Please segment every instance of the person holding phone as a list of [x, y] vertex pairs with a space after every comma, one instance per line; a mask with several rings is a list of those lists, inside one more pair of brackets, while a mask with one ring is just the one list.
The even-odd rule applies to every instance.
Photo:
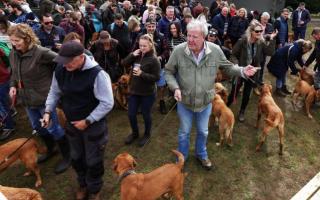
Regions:
[[156, 81], [158, 81], [160, 77], [160, 62], [156, 55], [153, 39], [147, 33], [139, 38], [139, 48], [128, 55], [123, 61], [123, 65], [132, 65], [131, 78], [129, 87], [130, 93], [128, 104], [128, 115], [132, 132], [125, 140], [125, 144], [130, 144], [139, 138], [139, 130], [137, 122], [137, 118], [138, 108], [141, 107], [141, 111], [143, 116], [145, 128], [144, 135], [139, 142], [138, 146], [142, 147], [147, 143], [150, 138], [151, 134], [151, 126], [152, 122], [151, 115], [151, 109], [155, 101], [156, 97]]

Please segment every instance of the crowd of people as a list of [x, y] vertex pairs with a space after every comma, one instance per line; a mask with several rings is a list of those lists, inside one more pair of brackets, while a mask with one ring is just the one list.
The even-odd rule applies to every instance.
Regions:
[[[201, 165], [208, 170], [214, 167], [208, 156], [206, 148], [208, 132], [208, 124], [212, 106], [211, 102], [215, 94], [213, 87], [218, 68], [232, 78], [232, 86], [227, 105], [233, 104], [238, 96], [241, 86], [244, 85], [240, 110], [237, 116], [240, 122], [245, 121], [245, 112], [253, 89], [258, 95], [257, 83], [263, 83], [264, 65], [276, 78], [276, 95], [283, 97], [291, 93], [285, 83], [289, 66], [293, 75], [299, 73], [293, 62], [297, 60], [301, 67], [306, 68], [316, 59], [315, 88], [320, 89], [320, 74], [318, 70], [320, 63], [320, 28], [315, 27], [311, 35], [316, 41], [314, 50], [306, 63], [302, 59], [302, 55], [312, 50], [312, 42], [305, 40], [306, 29], [311, 19], [310, 14], [303, 2], [291, 13], [293, 38], [290, 37], [288, 22], [290, 11], [284, 8], [278, 18], [273, 19], [268, 12], [249, 11], [245, 8], [237, 8], [235, 4], [230, 4], [226, 1], [214, 0], [208, 8], [197, 0], [164, 1], [154, 0], [108, 0], [104, 2], [97, 0], [79, 0], [73, 5], [63, 0], [36, 0], [29, 2], [22, 0], [3, 1], [3, 7], [0, 11], [0, 107], [1, 130], [0, 140], [7, 140], [15, 130], [14, 116], [16, 114], [14, 104], [17, 98], [26, 111], [32, 128], [44, 142], [48, 150], [47, 154], [40, 157], [38, 162], [44, 162], [55, 154], [55, 143], [59, 148], [63, 159], [55, 168], [56, 173], [62, 173], [71, 165], [77, 174], [79, 186], [75, 199], [100, 199], [99, 194], [103, 183], [102, 176], [104, 172], [103, 155], [107, 138], [106, 116], [112, 109], [114, 105], [112, 86], [124, 74], [130, 74], [128, 105], [128, 120], [132, 131], [123, 142], [128, 145], [139, 139], [138, 146], [142, 147], [149, 141], [152, 134], [152, 107], [158, 99], [160, 114], [166, 114], [169, 109], [165, 101], [167, 96], [173, 96], [177, 102], [177, 111], [180, 122], [178, 133], [178, 149], [187, 159], [189, 150], [192, 122], [195, 118], [197, 128], [195, 154]], [[59, 123], [55, 107], [61, 108], [66, 116], [67, 123], [63, 129]], [[141, 111], [144, 122], [144, 134], [140, 140], [137, 117]], [[29, 3], [38, 7], [36, 14], [30, 7]], [[266, 63], [266, 56], [271, 56], [270, 62]]]

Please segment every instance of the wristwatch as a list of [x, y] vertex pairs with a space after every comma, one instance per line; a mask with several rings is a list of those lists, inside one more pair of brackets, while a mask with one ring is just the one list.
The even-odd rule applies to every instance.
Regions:
[[85, 122], [88, 127], [91, 123], [91, 121], [87, 119], [85, 119]]

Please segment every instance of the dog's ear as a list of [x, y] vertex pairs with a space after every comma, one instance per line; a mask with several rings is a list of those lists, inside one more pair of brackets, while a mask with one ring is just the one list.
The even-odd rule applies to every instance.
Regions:
[[132, 168], [135, 168], [137, 165], [137, 161], [136, 163], [135, 159], [133, 159], [132, 166]]
[[113, 166], [112, 167], [114, 171], [117, 171], [117, 167], [118, 167], [117, 163], [117, 159], [113, 160]]

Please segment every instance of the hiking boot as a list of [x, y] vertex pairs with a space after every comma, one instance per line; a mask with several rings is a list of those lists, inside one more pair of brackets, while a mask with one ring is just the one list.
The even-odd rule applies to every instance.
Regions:
[[288, 90], [286, 85], [283, 85], [283, 87], [281, 89], [282, 92], [287, 95], [291, 95], [291, 92]]
[[275, 94], [276, 95], [280, 97], [286, 97], [286, 94], [281, 90], [283, 89], [277, 88], [276, 87]]
[[198, 161], [200, 162], [201, 166], [207, 170], [215, 169], [214, 168], [214, 167], [211, 162], [208, 158], [204, 159], [197, 158]]
[[138, 145], [139, 147], [143, 147], [145, 144], [149, 142], [150, 138], [150, 134], [144, 134], [144, 135], [139, 141]]
[[238, 117], [239, 122], [244, 122], [245, 121], [244, 112], [245, 111], [240, 111]]
[[47, 149], [47, 153], [39, 156], [37, 162], [39, 164], [44, 162], [51, 158], [55, 155], [57, 154], [57, 150], [55, 148], [55, 142], [53, 138], [53, 137], [48, 134], [44, 135], [39, 134], [39, 136], [43, 141], [44, 142]]
[[95, 194], [89, 194], [88, 199], [89, 200], [100, 200], [101, 199], [100, 196], [100, 192], [99, 192]]
[[9, 138], [10, 134], [11, 136], [14, 131], [14, 129], [8, 129], [4, 128], [2, 131], [2, 132], [0, 136], [0, 141], [7, 140], [5, 139]]
[[79, 187], [77, 191], [76, 192], [76, 200], [85, 200], [87, 197], [87, 191], [86, 187]]
[[135, 140], [139, 138], [139, 134], [135, 133], [132, 133], [128, 136], [127, 137], [125, 140], [125, 144], [128, 145], [132, 144]]
[[160, 100], [159, 104], [160, 102], [160, 113], [163, 114], [167, 114], [166, 104], [165, 104], [164, 100]]
[[255, 89], [253, 90], [256, 95], [258, 96], [262, 95], [261, 94], [258, 87], [255, 87], [257, 88], [253, 88]]

